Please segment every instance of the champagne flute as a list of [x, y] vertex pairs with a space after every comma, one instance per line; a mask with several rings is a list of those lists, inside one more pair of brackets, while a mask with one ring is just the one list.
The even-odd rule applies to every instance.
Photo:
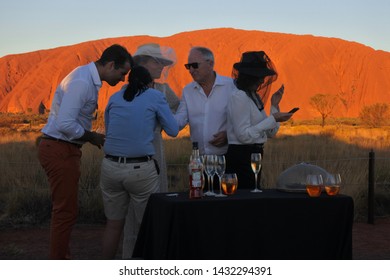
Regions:
[[205, 155], [205, 170], [207, 175], [208, 181], [208, 188], [207, 192], [204, 193], [205, 196], [215, 196], [215, 194], [212, 187], [213, 185], [213, 178], [215, 174], [215, 155]]
[[217, 155], [216, 158], [216, 174], [218, 175], [219, 181], [219, 194], [216, 194], [215, 197], [226, 197], [226, 195], [222, 193], [222, 189], [221, 182], [222, 177], [225, 172], [226, 164], [225, 156], [223, 155]]
[[262, 158], [261, 153], [252, 153], [251, 156], [251, 168], [255, 175], [255, 188], [250, 192], [262, 192], [262, 190], [257, 187], [258, 175], [259, 172], [261, 167], [261, 162]]

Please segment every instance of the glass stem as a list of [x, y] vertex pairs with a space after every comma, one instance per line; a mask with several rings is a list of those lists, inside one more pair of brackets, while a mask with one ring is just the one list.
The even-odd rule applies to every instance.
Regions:
[[258, 186], [259, 186], [258, 189], [261, 190], [262, 188], [261, 189], [262, 185], [261, 187], [262, 175], [262, 166], [261, 166], [259, 171], [258, 174], [259, 183]]
[[257, 174], [258, 174], [256, 171], [255, 176], [255, 189], [257, 189]]

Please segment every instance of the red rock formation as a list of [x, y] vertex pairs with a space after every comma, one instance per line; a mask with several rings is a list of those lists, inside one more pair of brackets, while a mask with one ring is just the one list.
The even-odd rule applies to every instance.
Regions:
[[[317, 37], [309, 35], [297, 35], [256, 31], [249, 31], [226, 28], [220, 28], [180, 33], [169, 37], [132, 36], [97, 40], [69, 46], [16, 55], [10, 55], [0, 58], [0, 112], [37, 112], [41, 103], [49, 109], [56, 88], [61, 79], [75, 67], [96, 60], [107, 46], [116, 43], [123, 45], [133, 54], [139, 44], [154, 42], [173, 47], [177, 53], [178, 63], [171, 70], [168, 82], [180, 97], [183, 86], [191, 81], [191, 77], [183, 65], [187, 60], [188, 51], [193, 46], [199, 45], [208, 47], [214, 52], [216, 60], [215, 68], [218, 73], [230, 76], [233, 63], [239, 61], [241, 52], [252, 50], [264, 50], [274, 62], [280, 75], [273, 87], [275, 91], [283, 82], [285, 85], [285, 95], [280, 107], [286, 112], [293, 107], [302, 108], [295, 115], [295, 119], [308, 119], [319, 116], [309, 103], [311, 96], [319, 93], [339, 95], [345, 101], [343, 106], [341, 102], [335, 110], [334, 117], [357, 117], [362, 106], [379, 102], [390, 103], [390, 53], [376, 50], [361, 44], [333, 38]], [[99, 108], [103, 109], [112, 93], [122, 87], [122, 83], [113, 88], [104, 84], [99, 95]]]

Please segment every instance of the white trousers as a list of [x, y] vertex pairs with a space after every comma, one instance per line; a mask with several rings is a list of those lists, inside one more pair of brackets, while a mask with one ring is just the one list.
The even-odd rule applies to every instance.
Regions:
[[100, 185], [102, 192], [105, 214], [107, 218], [111, 220], [119, 220], [126, 219], [126, 224], [128, 221], [127, 230], [124, 234], [126, 235], [128, 256], [130, 258], [133, 251], [139, 229], [141, 223], [148, 199], [151, 194], [159, 191], [159, 177], [153, 160], [139, 163], [122, 163], [114, 162], [108, 159], [104, 158], [102, 162], [101, 170]]

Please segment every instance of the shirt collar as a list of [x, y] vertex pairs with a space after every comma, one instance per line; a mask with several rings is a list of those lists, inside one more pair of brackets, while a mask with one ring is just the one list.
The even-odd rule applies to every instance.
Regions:
[[94, 62], [92, 62], [88, 64], [88, 67], [91, 74], [91, 76], [93, 80], [94, 85], [99, 89], [100, 89], [102, 85], [102, 81], [101, 80], [96, 66]]
[[216, 73], [216, 78], [214, 84], [215, 85], [223, 85], [225, 84], [223, 80], [223, 77], [219, 75]]
[[[222, 80], [222, 76], [219, 75], [219, 74], [214, 71], [214, 73], [216, 77], [214, 82], [213, 87], [219, 85], [224, 85], [223, 78]], [[201, 88], [201, 86], [198, 82], [194, 81], [194, 88]]]

